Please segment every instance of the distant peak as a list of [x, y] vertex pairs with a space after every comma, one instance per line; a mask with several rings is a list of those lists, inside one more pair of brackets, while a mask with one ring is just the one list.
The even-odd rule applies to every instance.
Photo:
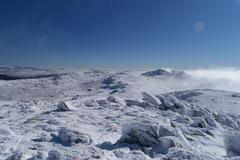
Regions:
[[175, 77], [185, 77], [187, 74], [183, 71], [179, 71], [167, 69], [160, 68], [160, 69], [149, 71], [142, 73], [143, 76], [152, 77], [162, 76]]

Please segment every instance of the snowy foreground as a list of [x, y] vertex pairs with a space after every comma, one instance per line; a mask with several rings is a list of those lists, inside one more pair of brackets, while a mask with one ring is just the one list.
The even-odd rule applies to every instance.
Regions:
[[90, 160], [94, 159], [113, 160], [186, 160], [219, 160], [228, 159], [235, 160], [240, 159], [240, 92], [227, 91], [228, 81], [220, 80], [209, 80], [195, 76], [186, 72], [181, 72], [168, 70], [142, 71], [127, 71], [89, 70], [83, 71], [47, 70], [32, 68], [5, 68], [1, 67], [0, 73], [0, 160]]

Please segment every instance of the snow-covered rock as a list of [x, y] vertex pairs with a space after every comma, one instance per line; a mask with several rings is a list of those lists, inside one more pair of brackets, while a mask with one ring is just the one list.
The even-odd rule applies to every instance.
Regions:
[[115, 145], [123, 144], [123, 143], [139, 145], [139, 146], [144, 148], [151, 147], [151, 151], [154, 152], [158, 152], [166, 155], [168, 148], [179, 146], [177, 147], [181, 147], [181, 143], [177, 141], [177, 132], [174, 128], [169, 125], [168, 125], [163, 122], [158, 123], [160, 124], [132, 124], [126, 127], [121, 138], [119, 139]]
[[171, 95], [159, 95], [156, 97], [160, 99], [158, 100], [160, 100], [162, 104], [162, 108], [172, 110], [170, 111], [176, 112], [182, 114], [189, 114], [190, 110], [189, 109], [189, 104], [185, 103], [187, 102], [181, 101], [175, 97]]
[[15, 150], [11, 156], [6, 159], [8, 160], [22, 160], [23, 156], [23, 154], [21, 150], [16, 150], [16, 152]]
[[124, 160], [151, 160], [151, 159], [148, 155], [144, 154], [144, 152], [136, 150], [129, 150], [129, 148], [120, 148], [115, 150], [114, 149], [114, 154], [116, 158]]
[[207, 127], [207, 124], [205, 120], [201, 118], [197, 117], [194, 117], [193, 119], [193, 123], [190, 125], [194, 127], [205, 128]]
[[235, 128], [233, 129], [237, 129], [240, 127], [238, 125], [231, 116], [228, 115], [223, 113], [218, 113], [216, 117], [216, 121], [217, 121], [222, 124], [228, 127]]
[[225, 142], [226, 150], [228, 154], [228, 156], [232, 157], [236, 156], [240, 156], [240, 133], [238, 132], [229, 132], [231, 133], [226, 133], [225, 138]]
[[117, 79], [116, 76], [112, 76], [108, 77], [102, 81], [102, 86], [100, 86], [104, 89], [109, 89], [114, 90], [116, 91], [121, 90], [125, 88], [126, 88], [127, 84], [122, 82], [123, 81], [115, 80]]
[[36, 152], [38, 153], [32, 157], [27, 159], [28, 160], [45, 160], [46, 159], [46, 155], [45, 157], [44, 153], [40, 152]]
[[46, 160], [61, 160], [62, 158], [61, 154], [57, 151], [55, 150], [51, 150], [48, 152], [48, 156]]
[[61, 101], [57, 106], [56, 112], [57, 111], [62, 112], [67, 111], [71, 111], [76, 110], [76, 108], [72, 106], [73, 105], [68, 102], [65, 102]]
[[89, 135], [85, 134], [75, 130], [71, 130], [67, 128], [63, 127], [65, 128], [60, 128], [59, 132], [58, 130], [58, 134], [57, 136], [53, 134], [52, 133], [53, 141], [54, 141], [62, 144], [66, 146], [71, 146], [75, 144], [78, 144], [79, 143], [88, 145], [92, 143], [92, 141]]
[[166, 69], [156, 69], [158, 70], [149, 71], [141, 74], [144, 76], [150, 77], [161, 76], [169, 77], [182, 78], [186, 77], [188, 75], [183, 71], [177, 71]]

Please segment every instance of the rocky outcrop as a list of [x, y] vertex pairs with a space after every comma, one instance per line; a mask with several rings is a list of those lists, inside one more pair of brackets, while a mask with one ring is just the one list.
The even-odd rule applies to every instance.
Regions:
[[176, 131], [176, 129], [164, 122], [160, 122], [157, 124], [153, 124], [150, 122], [146, 122], [144, 123], [132, 124], [125, 129], [121, 138], [116, 142], [115, 147], [118, 146], [123, 146], [123, 144], [130, 145], [134, 145], [139, 147], [143, 149], [147, 155], [148, 153], [149, 157], [154, 155], [154, 153], [167, 154], [168, 149], [174, 147], [183, 147], [179, 138], [180, 137], [179, 132]]

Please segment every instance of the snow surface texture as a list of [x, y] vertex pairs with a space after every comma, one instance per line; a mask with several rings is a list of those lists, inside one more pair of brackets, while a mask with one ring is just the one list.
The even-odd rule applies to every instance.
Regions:
[[235, 160], [240, 159], [240, 93], [226, 90], [226, 85], [219, 85], [224, 80], [210, 79], [199, 76], [199, 72], [186, 72], [161, 69], [153, 71], [125, 71], [119, 72], [107, 70], [66, 71], [56, 69], [52, 70], [33, 68], [13, 68], [1, 67], [0, 72], [0, 159], [15, 160], [90, 160], [94, 159], [113, 160], [186, 160]]

